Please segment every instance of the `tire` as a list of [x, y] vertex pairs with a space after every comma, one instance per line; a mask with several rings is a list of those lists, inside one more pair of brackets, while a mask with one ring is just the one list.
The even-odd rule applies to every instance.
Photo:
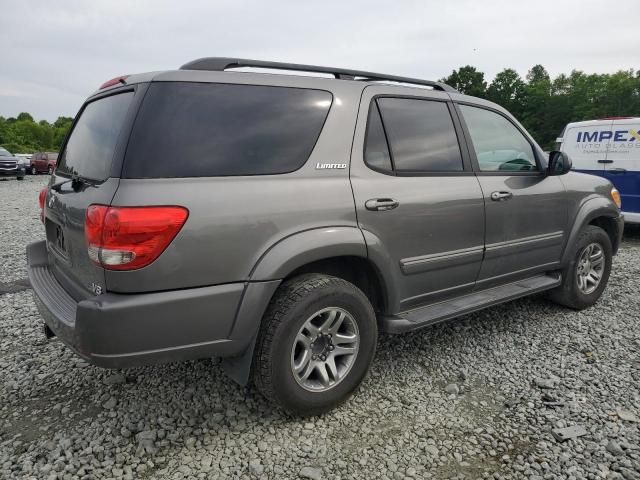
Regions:
[[[354, 285], [340, 278], [317, 274], [305, 274], [282, 283], [274, 296], [264, 316], [258, 336], [253, 361], [253, 377], [255, 385], [263, 395], [289, 413], [301, 416], [313, 416], [326, 412], [348, 399], [358, 387], [366, 375], [374, 356], [377, 340], [377, 324], [374, 311], [365, 294]], [[307, 365], [298, 375], [294, 371], [295, 362], [302, 358], [307, 358], [308, 362], [300, 361], [299, 365]], [[313, 329], [317, 325], [322, 327], [315, 337], [307, 327]], [[358, 339], [357, 343], [345, 343], [344, 338]], [[334, 318], [333, 329], [329, 324], [330, 315]], [[342, 352], [355, 350], [356, 354], [350, 355]], [[308, 339], [312, 339], [311, 348], [307, 348]], [[326, 365], [330, 362], [334, 367], [333, 371]], [[311, 370], [306, 380], [302, 378]]]
[[[610, 238], [604, 230], [597, 226], [587, 225], [581, 232], [575, 244], [570, 263], [562, 270], [562, 285], [550, 291], [549, 296], [556, 303], [573, 309], [580, 310], [594, 305], [600, 297], [605, 289], [610, 275], [612, 263], [612, 247]], [[588, 254], [587, 249], [594, 245], [600, 249], [604, 263], [602, 267], [597, 285], [586, 283], [590, 288], [585, 288], [585, 282], [581, 285], [580, 275], [584, 276], [585, 269], [581, 264], [581, 259]], [[594, 249], [590, 251], [592, 258], [596, 258], [598, 251]], [[597, 260], [593, 260], [594, 266]]]
[[20, 181], [24, 180], [24, 176], [17, 176], [17, 180]]
[[48, 175], [52, 175], [54, 170], [53, 167], [49, 166], [48, 169]]
[[34, 166], [32, 166], [30, 170], [32, 175], [37, 175], [38, 172], [36, 167]]

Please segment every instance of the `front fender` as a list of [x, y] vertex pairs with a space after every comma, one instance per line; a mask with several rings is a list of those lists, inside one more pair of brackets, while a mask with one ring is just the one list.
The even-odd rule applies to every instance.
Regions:
[[308, 230], [288, 236], [272, 246], [263, 254], [250, 274], [250, 281], [263, 281], [281, 279], [300, 267], [312, 262], [338, 256], [354, 256], [367, 258], [367, 249], [362, 233], [358, 228], [341, 226], [343, 227], [325, 227]]
[[[567, 265], [571, 260], [572, 250], [571, 246], [575, 244], [580, 233], [583, 228], [596, 218], [601, 217], [609, 217], [615, 219], [621, 225], [622, 219], [620, 212], [610, 200], [604, 197], [594, 197], [585, 201], [580, 207], [574, 218], [570, 233], [564, 247], [561, 261], [562, 265]], [[622, 234], [622, 229], [619, 225], [618, 232], [618, 237]]]

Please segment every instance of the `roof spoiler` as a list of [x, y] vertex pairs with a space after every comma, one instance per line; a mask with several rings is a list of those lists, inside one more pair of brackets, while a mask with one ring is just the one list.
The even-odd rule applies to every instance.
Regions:
[[454, 93], [459, 93], [455, 89], [444, 83], [427, 80], [376, 73], [338, 68], [279, 62], [221, 57], [207, 57], [191, 61], [181, 66], [180, 70], [190, 70], [223, 71], [232, 68], [248, 67], [309, 72], [327, 74], [333, 75], [335, 79], [348, 80], [379, 81], [386, 81], [427, 86], [437, 90]]

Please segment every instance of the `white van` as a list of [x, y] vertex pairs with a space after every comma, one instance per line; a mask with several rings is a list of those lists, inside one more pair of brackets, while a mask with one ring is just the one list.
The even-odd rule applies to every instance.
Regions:
[[603, 119], [569, 123], [565, 128], [557, 140], [559, 144], [556, 148], [568, 154], [572, 161], [574, 170], [601, 176], [610, 180], [619, 191], [622, 199], [622, 208], [626, 223], [640, 223], [640, 117], [611, 117]]

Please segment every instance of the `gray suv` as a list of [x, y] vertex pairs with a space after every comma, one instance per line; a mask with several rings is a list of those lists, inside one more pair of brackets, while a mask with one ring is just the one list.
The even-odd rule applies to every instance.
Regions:
[[[188, 63], [179, 70], [132, 75], [111, 80], [84, 103], [61, 150], [57, 169], [39, 198], [47, 240], [28, 245], [28, 271], [48, 337], [55, 335], [90, 363], [111, 368], [220, 356], [226, 372], [241, 385], [252, 380], [260, 391], [287, 411], [307, 416], [322, 413], [348, 398], [364, 378], [374, 356], [378, 332], [403, 333], [513, 299], [545, 291], [556, 302], [578, 310], [593, 305], [604, 291], [623, 230], [617, 191], [603, 178], [571, 172], [569, 158], [557, 151], [547, 157], [521, 125], [499, 105], [461, 94], [441, 83], [360, 71], [226, 58], [205, 58]], [[283, 70], [282, 74], [258, 73], [259, 68]], [[294, 75], [295, 70], [325, 75]]]

